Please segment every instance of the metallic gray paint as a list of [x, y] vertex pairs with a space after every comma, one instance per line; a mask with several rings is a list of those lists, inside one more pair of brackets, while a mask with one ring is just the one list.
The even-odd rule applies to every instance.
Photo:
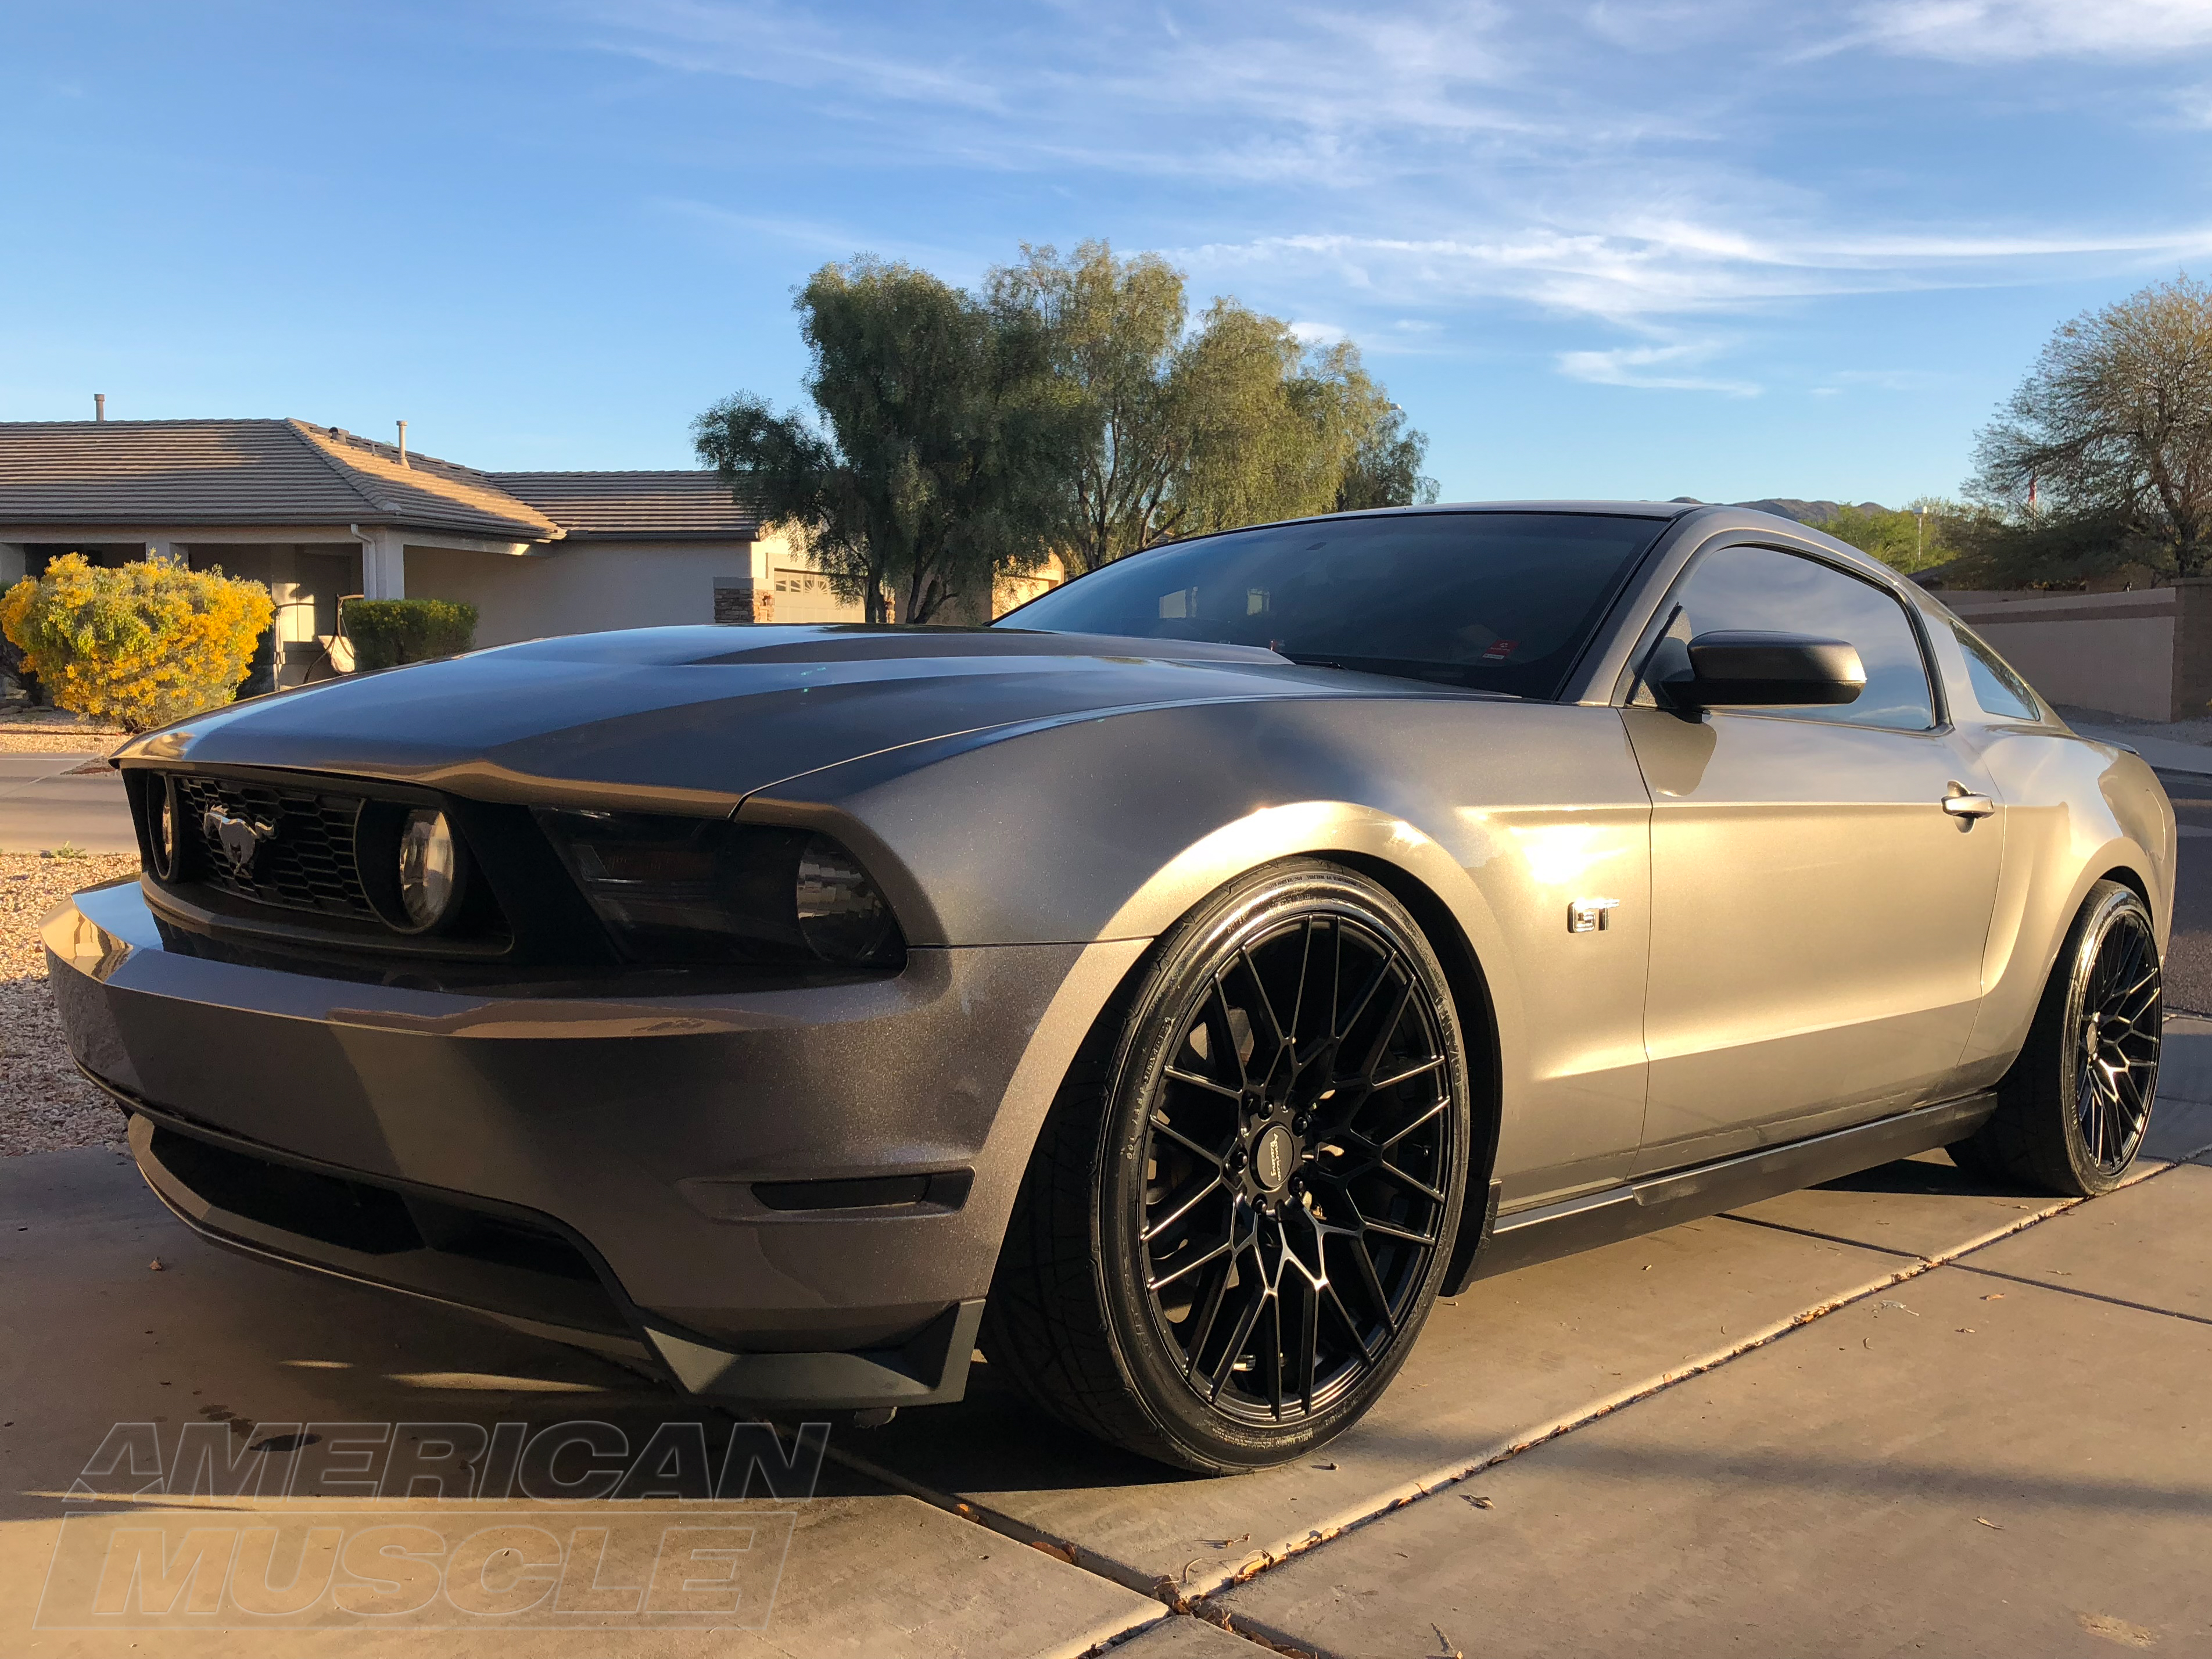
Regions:
[[[1802, 526], [1733, 509], [1637, 507], [1671, 522], [1553, 703], [1527, 702], [1290, 664], [1264, 650], [1009, 631], [672, 629], [544, 641], [258, 700], [132, 742], [119, 763], [251, 764], [377, 777], [490, 800], [619, 806], [822, 827], [854, 850], [889, 896], [914, 949], [900, 977], [845, 986], [635, 1000], [411, 991], [203, 960], [167, 951], [137, 890], [95, 890], [56, 914], [46, 930], [73, 1050], [94, 1073], [179, 1115], [336, 1164], [541, 1210], [592, 1241], [631, 1301], [687, 1339], [744, 1351], [840, 1349], [894, 1341], [984, 1292], [1029, 1148], [1071, 1059], [1156, 935], [1223, 882], [1278, 859], [1313, 853], [1352, 861], [1413, 902], [1459, 978], [1497, 1140], [1489, 1168], [1504, 1217], [1967, 1095], [1992, 1085], [2020, 1048], [2059, 939], [2091, 883], [2112, 872], [2145, 892], [2163, 943], [2170, 927], [2174, 838], [2171, 806], [2140, 759], [2044, 721], [1993, 720], [1977, 710], [1941, 604], [1863, 556]], [[1634, 672], [1675, 580], [1704, 548], [1747, 541], [1814, 554], [1884, 585], [1917, 615], [1941, 681], [1935, 732], [1855, 737], [1780, 714], [1680, 715], [1633, 706]], [[957, 1211], [774, 1212], [745, 1200], [746, 1182], [932, 1172], [972, 1166], [974, 1189]], [[1939, 804], [1953, 779], [1998, 804], [1964, 830]], [[1569, 905], [1600, 895], [1620, 900], [1604, 931], [1569, 932]], [[1869, 951], [1869, 923], [1905, 948]]]

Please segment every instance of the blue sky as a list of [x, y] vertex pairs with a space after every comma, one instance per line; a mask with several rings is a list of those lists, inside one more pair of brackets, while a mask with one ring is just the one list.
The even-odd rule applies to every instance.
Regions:
[[686, 465], [690, 416], [740, 387], [793, 401], [803, 368], [789, 295], [819, 264], [866, 249], [972, 283], [1025, 241], [1161, 250], [1188, 270], [1195, 299], [1231, 292], [1321, 337], [1348, 334], [1423, 430], [1447, 500], [1534, 495], [1906, 498], [1957, 490], [1978, 427], [2060, 320], [2184, 268], [2212, 276], [2212, 0], [1901, 0], [1434, 5], [801, 4], [682, 0], [543, 5], [0, 3], [0, 419], [82, 417], [100, 390], [114, 416], [294, 415], [383, 436], [404, 416], [418, 448], [495, 468]]

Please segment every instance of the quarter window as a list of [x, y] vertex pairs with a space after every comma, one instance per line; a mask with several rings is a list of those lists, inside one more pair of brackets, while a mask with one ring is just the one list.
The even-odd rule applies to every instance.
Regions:
[[1969, 680], [1974, 699], [1984, 713], [2002, 719], [2037, 720], [2040, 718], [2036, 699], [2027, 683], [1972, 630], [1955, 621], [1952, 625], [1966, 658]]
[[1869, 678], [1864, 690], [1851, 704], [1776, 709], [1786, 717], [1907, 730], [1924, 730], [1935, 724], [1930, 686], [1917, 632], [1900, 602], [1875, 586], [1814, 559], [1761, 547], [1729, 546], [1704, 554], [1676, 595], [1682, 611], [1674, 631], [1691, 636], [1717, 630], [1751, 629], [1787, 632], [1848, 641], [1857, 651]]

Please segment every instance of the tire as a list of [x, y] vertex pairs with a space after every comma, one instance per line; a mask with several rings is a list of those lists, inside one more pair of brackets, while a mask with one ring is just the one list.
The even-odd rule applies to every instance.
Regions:
[[2117, 1187], [2140, 1151], [2154, 1099], [2161, 1038], [2161, 975], [2152, 917], [2142, 900], [2130, 888], [2100, 880], [2091, 890], [2066, 937], [2021, 1053], [1998, 1086], [1999, 1105], [1994, 1116], [1969, 1140], [1949, 1149], [1960, 1167], [1978, 1174], [2015, 1179], [2065, 1196], [2092, 1197]]
[[988, 1304], [981, 1342], [989, 1360], [1041, 1407], [1071, 1425], [1166, 1465], [1214, 1474], [1258, 1469], [1296, 1459], [1351, 1426], [1381, 1397], [1419, 1335], [1445, 1272], [1462, 1206], [1471, 1139], [1464, 1044], [1443, 972], [1419, 927], [1388, 892], [1353, 871], [1314, 860], [1259, 872], [1212, 896], [1161, 939], [1131, 992], [1105, 1015], [1050, 1113], [1017, 1203]]

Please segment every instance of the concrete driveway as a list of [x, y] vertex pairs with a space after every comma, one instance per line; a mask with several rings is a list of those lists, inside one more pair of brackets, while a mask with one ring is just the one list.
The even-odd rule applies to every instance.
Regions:
[[66, 844], [86, 853], [131, 853], [137, 846], [119, 775], [97, 753], [63, 754], [0, 752], [0, 852], [50, 852]]
[[[979, 1367], [969, 1401], [867, 1431], [835, 1424], [809, 1497], [806, 1443], [787, 1430], [743, 1501], [674, 1503], [749, 1432], [611, 1362], [444, 1310], [204, 1248], [158, 1206], [126, 1161], [98, 1150], [33, 1155], [0, 1165], [0, 1650], [21, 1654], [444, 1653], [862, 1656], [1189, 1655], [1711, 1654], [2212, 1652], [2212, 1589], [2202, 1571], [2212, 1522], [2212, 1166], [2168, 1163], [2212, 1146], [2212, 1021], [2173, 1022], [2153, 1160], [2130, 1188], [2083, 1206], [1973, 1184], [1939, 1154], [1484, 1284], [1442, 1308], [1382, 1407], [1322, 1456], [1245, 1480], [1185, 1480], [1104, 1449], [1034, 1414]], [[445, 1446], [477, 1443], [478, 1496]], [[536, 1448], [585, 1437], [537, 1467]], [[586, 1491], [596, 1467], [619, 1492]]]

